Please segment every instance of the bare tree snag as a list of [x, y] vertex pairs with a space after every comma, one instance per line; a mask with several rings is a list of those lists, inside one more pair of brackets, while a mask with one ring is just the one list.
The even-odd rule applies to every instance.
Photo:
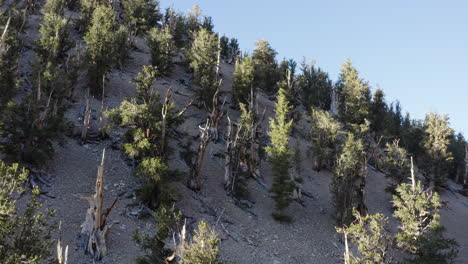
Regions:
[[82, 228], [81, 233], [83, 245], [85, 253], [90, 253], [95, 260], [100, 260], [109, 253], [106, 244], [106, 237], [108, 230], [115, 224], [106, 224], [107, 218], [115, 204], [117, 200], [117, 198], [107, 210], [104, 210], [104, 185], [105, 177], [104, 172], [105, 148], [103, 151], [101, 163], [98, 167], [98, 171], [94, 195], [87, 197], [75, 196], [81, 199], [89, 201], [89, 207], [87, 210], [85, 220], [81, 226]]
[[169, 87], [166, 93], [166, 94], [162, 107], [161, 111], [162, 119], [161, 138], [161, 144], [160, 148], [161, 154], [162, 156], [165, 152], [166, 140], [166, 130], [167, 116], [170, 103], [172, 99], [173, 94], [173, 90], [172, 87]]
[[197, 191], [201, 189], [201, 171], [207, 146], [210, 140], [210, 135], [211, 121], [208, 117], [205, 127], [199, 126], [200, 132], [200, 143], [197, 155], [196, 162], [193, 167], [191, 171], [190, 179], [188, 185], [190, 189]]
[[233, 182], [232, 160], [232, 158], [234, 145], [234, 141], [232, 138], [232, 129], [233, 129], [231, 121], [229, 117], [230, 116], [227, 116], [228, 122], [228, 131], [226, 139], [225, 163], [224, 168], [225, 168], [224, 183], [225, 189], [229, 190], [229, 188]]
[[91, 110], [89, 96], [87, 96], [86, 99], [86, 106], [85, 111], [83, 117], [83, 124], [81, 136], [83, 142], [86, 142], [88, 133], [89, 126], [91, 118]]
[[62, 247], [61, 234], [61, 223], [60, 221], [59, 228], [59, 238], [57, 242], [57, 258], [58, 264], [67, 264], [68, 262], [68, 244], [65, 248], [65, 251]]
[[106, 125], [104, 111], [104, 100], [105, 76], [103, 76], [102, 94], [100, 112], [100, 123], [99, 125], [100, 135], [103, 139], [104, 138], [107, 136]]
[[242, 129], [241, 124], [238, 128], [234, 136], [233, 125], [228, 115], [227, 117], [228, 121], [228, 131], [226, 139], [225, 161], [224, 170], [225, 168], [224, 182], [224, 186], [227, 191], [231, 193], [234, 191], [235, 176], [239, 167], [240, 159], [240, 152], [241, 152], [239, 144], [240, 136], [239, 134]]
[[219, 121], [224, 115], [223, 109], [226, 101], [226, 97], [224, 100], [220, 108], [219, 103], [219, 96], [222, 80], [220, 80], [217, 87], [216, 91], [213, 97], [213, 106], [212, 111], [210, 115], [211, 123], [212, 121], [211, 128], [211, 135], [212, 139], [216, 142], [219, 138], [218, 133], [218, 129]]
[[[250, 150], [248, 164], [249, 171], [249, 175], [257, 180], [257, 181], [262, 179], [260, 172], [260, 161], [258, 155], [258, 150], [260, 146], [259, 139], [259, 129], [265, 118], [266, 109], [264, 109], [260, 118], [255, 118], [251, 127], [250, 136], [249, 140]], [[258, 107], [255, 107], [256, 101], [256, 94], [252, 86], [251, 91], [251, 99], [249, 105], [250, 110], [254, 116], [258, 117]]]
[[0, 54], [3, 54], [4, 52], [7, 48], [5, 44], [6, 35], [8, 31], [11, 20], [11, 17], [9, 17], [6, 24], [0, 40]]

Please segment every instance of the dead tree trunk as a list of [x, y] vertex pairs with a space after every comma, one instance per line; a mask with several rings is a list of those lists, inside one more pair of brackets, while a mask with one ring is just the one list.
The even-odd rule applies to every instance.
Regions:
[[160, 147], [161, 155], [164, 155], [165, 151], [166, 141], [166, 127], [168, 110], [170, 102], [172, 99], [173, 92], [172, 87], [169, 87], [166, 94], [163, 104], [161, 112], [162, 118], [161, 138], [161, 145]]
[[213, 97], [213, 106], [212, 111], [210, 115], [211, 123], [211, 130], [210, 128], [212, 138], [215, 142], [217, 141], [219, 137], [218, 132], [219, 121], [224, 115], [223, 110], [226, 99], [225, 98], [220, 108], [219, 103], [219, 98], [220, 88], [222, 81], [223, 80], [220, 80], [217, 87], [216, 91]]
[[210, 135], [211, 121], [208, 117], [205, 127], [199, 126], [200, 132], [200, 143], [198, 151], [195, 165], [192, 170], [190, 179], [188, 185], [190, 189], [197, 191], [201, 189], [201, 171], [202, 167], [207, 146], [210, 140]]
[[250, 148], [249, 158], [248, 163], [249, 175], [257, 180], [261, 179], [260, 168], [259, 169], [260, 161], [258, 155], [258, 150], [260, 146], [259, 139], [259, 129], [265, 117], [266, 109], [265, 109], [260, 117], [258, 117], [258, 107], [255, 107], [256, 103], [256, 92], [255, 94], [252, 87], [251, 92], [251, 100], [249, 104], [250, 111], [255, 118], [253, 119], [253, 123], [251, 127], [249, 142]]
[[85, 220], [81, 226], [82, 228], [81, 233], [83, 245], [85, 253], [90, 253], [95, 260], [99, 260], [108, 254], [108, 251], [106, 243], [106, 237], [108, 230], [112, 227], [114, 223], [110, 224], [106, 224], [107, 218], [115, 204], [117, 200], [117, 198], [107, 210], [104, 210], [104, 185], [105, 177], [104, 172], [105, 148], [103, 151], [101, 163], [98, 167], [97, 179], [95, 187], [95, 194], [88, 197], [77, 196], [78, 198], [89, 201], [89, 207], [87, 210]]
[[105, 118], [104, 111], [104, 100], [105, 80], [105, 76], [103, 76], [102, 93], [101, 103], [100, 114], [100, 122], [99, 126], [100, 134], [101, 138], [105, 138], [107, 135]]
[[67, 264], [68, 262], [68, 245], [67, 245], [64, 250], [62, 246], [61, 235], [61, 223], [60, 221], [59, 228], [59, 238], [57, 242], [57, 260], [58, 264]]
[[233, 129], [231, 121], [229, 117], [230, 116], [227, 116], [228, 122], [228, 131], [226, 139], [226, 144], [225, 161], [224, 170], [225, 168], [224, 181], [224, 186], [226, 190], [228, 190], [232, 183], [233, 179], [232, 167], [233, 145], [234, 143], [232, 137], [232, 129]]
[[89, 97], [87, 97], [86, 100], [86, 106], [85, 111], [83, 117], [83, 124], [81, 136], [83, 142], [86, 142], [87, 140], [87, 136], [90, 122], [91, 118], [91, 110]]

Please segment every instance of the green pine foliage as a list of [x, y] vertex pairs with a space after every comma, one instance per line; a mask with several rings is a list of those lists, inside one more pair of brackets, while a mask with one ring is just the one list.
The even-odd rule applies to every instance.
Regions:
[[204, 28], [202, 28], [194, 34], [194, 39], [189, 54], [190, 67], [193, 71], [193, 82], [199, 86], [197, 93], [198, 99], [208, 105], [212, 105], [212, 99], [217, 87], [216, 71], [218, 50], [218, 39], [216, 35], [211, 33]]
[[38, 43], [39, 53], [41, 56], [43, 61], [49, 61], [58, 62], [64, 59], [65, 54], [67, 50], [71, 49], [71, 42], [69, 37], [69, 33], [68, 22], [66, 18], [58, 13], [49, 12], [48, 10], [44, 10], [44, 17], [39, 29], [41, 36]]
[[424, 191], [420, 181], [416, 181], [412, 185], [404, 183], [398, 186], [396, 189], [397, 194], [393, 196], [393, 204], [395, 208], [394, 216], [400, 220], [399, 232], [396, 236], [396, 246], [413, 255], [413, 258], [407, 263], [436, 264], [453, 263], [458, 253], [457, 244], [454, 239], [448, 239], [443, 237], [444, 228], [440, 223], [440, 216], [441, 202], [438, 194], [430, 191]]
[[161, 29], [157, 28], [152, 28], [148, 33], [147, 38], [146, 36], [147, 43], [150, 49], [151, 57], [151, 61], [152, 65], [156, 67], [160, 75], [166, 76], [170, 75], [171, 71], [173, 67], [172, 58], [175, 49], [175, 45], [169, 27], [166, 27]]
[[370, 97], [370, 91], [369, 84], [360, 78], [358, 71], [352, 64], [349, 58], [342, 66], [341, 72], [339, 76], [339, 79], [336, 85], [339, 102], [338, 110], [340, 119], [347, 129], [354, 132], [359, 130], [358, 126], [364, 124], [369, 115]]
[[407, 151], [403, 148], [399, 146], [399, 140], [395, 140], [391, 143], [386, 143], [386, 150], [381, 159], [381, 167], [387, 172], [386, 176], [390, 178], [392, 182], [388, 190], [393, 191], [395, 190], [396, 186], [406, 181], [410, 178], [410, 165], [409, 161], [407, 157]]
[[332, 199], [335, 209], [336, 222], [338, 226], [349, 225], [354, 219], [353, 213], [353, 208], [358, 208], [357, 209], [361, 215], [365, 215], [367, 210], [365, 206], [363, 195], [367, 171], [366, 173], [367, 164], [365, 156], [364, 147], [362, 141], [351, 133], [348, 133], [348, 135], [336, 162], [330, 187], [332, 195]]
[[301, 102], [304, 105], [306, 109], [310, 109], [314, 107], [319, 109], [328, 110], [330, 109], [331, 101], [331, 96], [333, 85], [327, 73], [318, 68], [313, 65], [309, 65], [303, 62], [301, 66], [301, 72], [297, 78], [297, 85]]
[[143, 234], [140, 230], [136, 229], [134, 233], [134, 239], [140, 246], [145, 253], [145, 255], [137, 258], [136, 263], [139, 264], [146, 264], [163, 263], [166, 258], [172, 253], [166, 246], [166, 239], [172, 234], [176, 233], [181, 223], [182, 215], [181, 211], [173, 207], [168, 208], [162, 205], [155, 213], [157, 230], [154, 235]]
[[424, 123], [424, 137], [422, 142], [425, 152], [423, 164], [423, 168], [437, 187], [445, 184], [447, 178], [449, 162], [453, 159], [452, 154], [448, 151], [449, 141], [449, 137], [453, 134], [453, 130], [450, 127], [449, 119], [447, 115], [442, 116], [435, 112], [431, 112], [426, 115]]
[[450, 143], [448, 149], [451, 154], [452, 152], [453, 158], [450, 163], [449, 172], [450, 176], [454, 181], [458, 183], [463, 184], [465, 179], [465, 175], [467, 175], [465, 157], [466, 159], [466, 153], [467, 143], [462, 133], [459, 133], [450, 137]]
[[[5, 107], [6, 103], [15, 95], [19, 86], [19, 83], [16, 77], [17, 62], [21, 48], [21, 43], [17, 36], [16, 32], [11, 28], [6, 32], [4, 37], [4, 41], [0, 50], [0, 106], [1, 108]], [[6, 23], [0, 27], [1, 32], [3, 32], [6, 25]], [[0, 114], [0, 119], [1, 121], [2, 114]]]
[[120, 3], [122, 7], [123, 11], [123, 17], [124, 21], [129, 27], [136, 35], [143, 33], [154, 27], [156, 27], [158, 22], [161, 20], [162, 16], [160, 12], [159, 1], [157, 0], [121, 0]]
[[84, 38], [88, 46], [88, 71], [89, 83], [92, 92], [98, 95], [102, 93], [103, 78], [111, 69], [113, 65], [118, 62], [120, 48], [118, 44], [121, 38], [120, 34], [114, 34], [119, 30], [119, 26], [115, 19], [116, 13], [111, 7], [104, 5], [99, 5], [94, 9], [92, 17], [91, 25], [85, 35]]
[[39, 264], [47, 260], [50, 256], [50, 250], [53, 243], [51, 239], [51, 233], [54, 227], [50, 223], [55, 211], [43, 208], [42, 204], [38, 200], [39, 192], [38, 188], [33, 190], [33, 196], [27, 204], [25, 210], [20, 213], [16, 206], [19, 198], [19, 194], [24, 191], [23, 186], [28, 177], [28, 173], [24, 169], [20, 170], [18, 164], [14, 164], [11, 166], [6, 165], [3, 161], [0, 161], [0, 174], [1, 176], [0, 183], [0, 262], [6, 264], [28, 263], [33, 264]]
[[219, 246], [220, 240], [217, 235], [214, 229], [208, 225], [205, 221], [201, 221], [198, 225], [198, 227], [191, 241], [185, 244], [182, 250], [180, 258], [180, 264], [221, 264]]
[[327, 111], [311, 108], [311, 133], [312, 149], [316, 160], [315, 161], [314, 169], [319, 171], [323, 165], [328, 165], [327, 168], [332, 168], [332, 165], [338, 153], [339, 145], [339, 141], [342, 127], [340, 123]]
[[340, 233], [346, 234], [346, 236], [356, 247], [359, 254], [355, 256], [350, 253], [345, 254], [345, 264], [382, 264], [393, 263], [388, 255], [388, 251], [392, 243], [392, 237], [389, 235], [387, 230], [388, 220], [383, 214], [378, 213], [374, 215], [368, 215], [363, 217], [354, 209], [353, 214], [356, 220], [348, 227], [338, 228], [336, 230]]
[[259, 88], [269, 93], [273, 93], [277, 91], [277, 87], [276, 85], [279, 79], [279, 73], [278, 66], [276, 61], [276, 57], [277, 53], [270, 45], [268, 41], [264, 40], [259, 40], [256, 44], [256, 48], [253, 52], [252, 60], [253, 60], [255, 71], [254, 85]]
[[180, 123], [181, 119], [177, 118], [175, 114], [175, 104], [171, 101], [168, 106], [168, 115], [166, 125], [166, 146], [162, 147], [162, 114], [161, 116], [162, 105], [160, 101], [159, 95], [155, 90], [153, 85], [157, 75], [157, 69], [153, 66], [144, 66], [142, 71], [133, 80], [136, 84], [137, 98], [125, 99], [118, 108], [108, 111], [107, 115], [113, 124], [120, 127], [128, 128], [122, 149], [124, 153], [135, 161], [138, 165], [136, 169], [135, 174], [147, 182], [140, 191], [140, 195], [141, 199], [155, 209], [163, 202], [171, 201], [172, 191], [167, 185], [168, 182], [176, 178], [176, 172], [170, 171], [167, 165], [166, 160], [169, 155], [169, 151], [167, 147], [167, 139], [171, 136], [172, 127]]
[[[233, 85], [232, 89], [233, 93], [233, 102], [236, 106], [238, 102], [239, 103], [248, 104], [252, 95], [251, 93], [253, 88], [254, 72], [254, 67], [252, 59], [248, 56], [244, 57], [246, 58], [241, 59], [236, 62], [233, 77]], [[253, 96], [255, 97], [255, 93]]]
[[284, 211], [289, 205], [292, 200], [292, 194], [295, 184], [290, 175], [289, 170], [292, 166], [292, 151], [289, 146], [289, 138], [291, 131], [293, 122], [289, 117], [290, 107], [287, 100], [286, 93], [283, 89], [280, 89], [277, 97], [277, 101], [275, 105], [275, 117], [270, 119], [270, 127], [268, 133], [271, 140], [271, 144], [265, 148], [272, 166], [273, 176], [273, 183], [270, 191], [275, 201], [275, 210], [272, 215], [276, 219], [282, 221], [290, 221], [293, 219], [284, 213]]
[[388, 113], [389, 109], [385, 101], [385, 95], [382, 89], [378, 88], [374, 93], [370, 107], [369, 114], [369, 118], [371, 123], [370, 128], [378, 135], [386, 135], [386, 130], [388, 123]]

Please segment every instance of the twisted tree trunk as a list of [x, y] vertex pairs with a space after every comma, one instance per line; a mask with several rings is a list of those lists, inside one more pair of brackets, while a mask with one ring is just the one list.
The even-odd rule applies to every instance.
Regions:
[[98, 167], [98, 171], [94, 195], [87, 197], [75, 196], [81, 199], [89, 201], [89, 207], [87, 210], [85, 220], [81, 226], [82, 228], [81, 233], [83, 246], [86, 253], [90, 253], [95, 260], [100, 260], [109, 253], [108, 252], [106, 241], [106, 236], [109, 229], [115, 224], [106, 224], [107, 218], [115, 204], [117, 200], [116, 198], [108, 209], [104, 210], [104, 183], [105, 177], [104, 172], [105, 148], [103, 151], [101, 163]]

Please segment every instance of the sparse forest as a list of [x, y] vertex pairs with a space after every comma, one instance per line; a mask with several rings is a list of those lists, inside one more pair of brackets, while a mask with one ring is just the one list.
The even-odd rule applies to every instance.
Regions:
[[468, 234], [465, 229], [468, 212], [468, 144], [464, 136], [453, 129], [447, 115], [429, 111], [424, 120], [413, 119], [397, 101], [389, 103], [383, 89], [371, 85], [348, 58], [343, 64], [337, 80], [333, 80], [325, 70], [305, 60], [298, 65], [293, 59], [278, 60], [274, 46], [266, 40], [258, 40], [252, 52], [241, 52], [236, 36], [225, 36], [216, 31], [215, 22], [196, 5], [186, 13], [161, 6], [158, 0], [18, 0], [0, 0], [0, 263], [12, 264], [25, 263], [132, 263], [147, 264], [172, 263], [191, 264], [242, 263], [366, 263], [465, 263], [468, 258]]

